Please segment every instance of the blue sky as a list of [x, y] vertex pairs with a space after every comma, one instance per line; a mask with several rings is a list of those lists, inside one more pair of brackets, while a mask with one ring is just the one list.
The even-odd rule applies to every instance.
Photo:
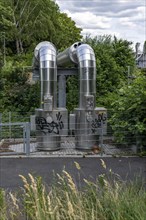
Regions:
[[67, 13], [69, 17], [70, 17], [76, 22], [76, 26], [83, 28], [82, 35], [90, 34], [93, 36], [107, 34], [115, 35], [119, 38], [126, 39], [134, 43], [133, 48], [136, 42], [141, 42], [141, 48], [142, 50], [143, 43], [146, 39], [146, 0], [78, 0], [56, 0], [56, 2], [59, 6], [61, 11]]

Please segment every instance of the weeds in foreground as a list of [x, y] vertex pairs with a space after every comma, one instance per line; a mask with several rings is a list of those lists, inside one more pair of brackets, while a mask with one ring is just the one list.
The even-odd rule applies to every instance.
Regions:
[[1, 189], [0, 190], [0, 218], [1, 220], [5, 220], [6, 218], [6, 209], [5, 198], [4, 200], [5, 196], [5, 192]]
[[[124, 182], [118, 179], [116, 174], [113, 174], [111, 170], [107, 172], [110, 176], [110, 177], [104, 174], [98, 176], [97, 180], [93, 182], [83, 178], [84, 183], [84, 187], [80, 191], [71, 175], [65, 170], [63, 170], [61, 175], [56, 174], [56, 180], [54, 184], [49, 189], [42, 181], [41, 177], [35, 177], [28, 173], [28, 177], [20, 176], [24, 184], [22, 201], [24, 205], [23, 204], [23, 209], [19, 205], [17, 196], [16, 196], [11, 193], [9, 195], [11, 199], [12, 203], [10, 212], [11, 214], [9, 219], [19, 219], [18, 216], [22, 215], [26, 212], [29, 220], [146, 220], [146, 192], [142, 184], [137, 183], [136, 181], [130, 183]], [[2, 220], [8, 219], [6, 213], [6, 209], [10, 209], [7, 207], [4, 199], [5, 195], [3, 191], [0, 191], [0, 205], [5, 208], [0, 209], [2, 216]], [[75, 161], [75, 165], [77, 169], [77, 173], [81, 171], [80, 165]], [[101, 160], [102, 165], [105, 170], [108, 170], [103, 160]]]

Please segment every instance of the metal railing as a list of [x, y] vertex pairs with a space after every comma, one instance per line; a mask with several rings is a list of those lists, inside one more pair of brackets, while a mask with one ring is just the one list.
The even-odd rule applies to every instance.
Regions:
[[[97, 146], [88, 152], [82, 151], [76, 149], [76, 139], [75, 134], [73, 130], [68, 129], [68, 135], [61, 135], [59, 142], [60, 146], [60, 150], [52, 152], [42, 151], [42, 152], [37, 150], [36, 133], [31, 131], [30, 120], [30, 116], [32, 113], [21, 114], [19, 113], [8, 112], [6, 113], [0, 114], [0, 155], [15, 155], [22, 154], [27, 156], [32, 155], [83, 155], [87, 153], [89, 155], [99, 154], [101, 155], [128, 154], [126, 153], [135, 154], [141, 149], [142, 145], [140, 141], [142, 139], [146, 140], [146, 137], [137, 134], [133, 135], [135, 137], [130, 136], [128, 131], [122, 128], [117, 123], [117, 129], [120, 130], [120, 134], [125, 136], [129, 140], [128, 143], [123, 141], [117, 142], [112, 129], [109, 123], [107, 123], [107, 132], [105, 133], [102, 126], [100, 127], [99, 132], [97, 136]], [[91, 141], [89, 139], [87, 134], [86, 142]], [[110, 118], [110, 111], [108, 115]], [[72, 126], [71, 127], [74, 127], [74, 123]], [[83, 128], [84, 130], [84, 125]]]
[[30, 153], [30, 123], [28, 122], [23, 123], [21, 122], [16, 122], [12, 123], [0, 123], [0, 138], [1, 136], [0, 145], [0, 155], [19, 154], [24, 154], [28, 156]]

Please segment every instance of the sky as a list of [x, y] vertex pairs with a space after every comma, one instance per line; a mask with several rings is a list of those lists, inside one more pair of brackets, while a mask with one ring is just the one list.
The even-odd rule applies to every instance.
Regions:
[[146, 39], [146, 0], [56, 0], [56, 2], [60, 8], [61, 12], [67, 13], [70, 18], [75, 21], [77, 27], [83, 28], [82, 35], [85, 36], [89, 34], [93, 37], [100, 35], [109, 35], [115, 36], [119, 38], [125, 39], [133, 42], [133, 48], [135, 48], [135, 43], [137, 42], [141, 43], [140, 50], [142, 50], [143, 44]]

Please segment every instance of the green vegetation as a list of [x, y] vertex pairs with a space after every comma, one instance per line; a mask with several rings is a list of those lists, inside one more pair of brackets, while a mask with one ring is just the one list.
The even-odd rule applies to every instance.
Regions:
[[142, 74], [143, 73], [138, 73], [133, 81], [130, 85], [126, 85], [121, 88], [118, 92], [115, 101], [114, 99], [111, 106], [112, 110], [112, 115], [110, 119], [110, 123], [114, 132], [114, 134], [116, 138], [119, 143], [126, 143], [130, 145], [131, 144], [137, 143], [137, 145], [141, 146], [146, 147], [146, 115], [145, 117], [146, 111], [146, 75]]
[[[80, 39], [81, 37], [80, 33], [81, 29], [80, 29], [75, 26], [75, 22], [70, 19], [65, 13], [61, 13], [58, 6], [54, 1], [48, 0], [21, 0], [23, 1], [15, 0], [17, 1], [10, 0], [4, 1], [6, 0], [0, 0], [0, 9], [1, 15], [0, 13], [1, 21], [0, 25], [1, 29], [1, 32], [5, 32], [6, 44], [6, 49], [7, 55], [14, 56], [14, 54], [18, 55], [31, 53], [34, 49], [38, 42], [46, 40], [50, 41], [55, 44], [58, 49], [63, 48], [69, 45], [75, 41]], [[22, 57], [25, 58], [25, 56]]]
[[5, 196], [4, 190], [0, 189], [0, 219], [2, 220], [6, 220], [6, 209]]
[[8, 111], [17, 112], [19, 111], [20, 113], [21, 114], [33, 111], [39, 104], [39, 87], [38, 83], [36, 84], [31, 85], [28, 80], [29, 74], [28, 72], [23, 70], [22, 66], [18, 65], [13, 68], [12, 64], [10, 61], [5, 68], [4, 66], [1, 72], [1, 80], [0, 89], [1, 87], [0, 94], [0, 112]]
[[[9, 215], [9, 219], [21, 219], [21, 216], [24, 216], [26, 211], [29, 220], [44, 220], [48, 219], [53, 220], [65, 220], [63, 219], [72, 220], [96, 220], [100, 219], [109, 220], [127, 220], [131, 219], [136, 220], [146, 220], [146, 211], [145, 207], [146, 201], [146, 192], [143, 185], [137, 181], [133, 182], [125, 182], [119, 179], [118, 175], [114, 174], [111, 170], [108, 171], [105, 164], [103, 160], [101, 160], [103, 166], [105, 170], [108, 175], [103, 174], [98, 176], [95, 182], [83, 179], [84, 183], [84, 187], [80, 188], [76, 185], [75, 181], [69, 173], [65, 170], [63, 170], [61, 175], [57, 174], [55, 180], [54, 184], [48, 187], [47, 185], [42, 183], [41, 177], [34, 177], [30, 174], [28, 174], [28, 177], [20, 176], [22, 178], [24, 185], [24, 191], [21, 197], [22, 200], [20, 205], [20, 199], [15, 195], [11, 193], [7, 196], [9, 199], [9, 206], [5, 204], [5, 211], [7, 207]], [[82, 171], [81, 170], [80, 165], [76, 162], [75, 162], [78, 172]], [[5, 214], [4, 220], [8, 219]], [[0, 205], [4, 205], [1, 202]]]

